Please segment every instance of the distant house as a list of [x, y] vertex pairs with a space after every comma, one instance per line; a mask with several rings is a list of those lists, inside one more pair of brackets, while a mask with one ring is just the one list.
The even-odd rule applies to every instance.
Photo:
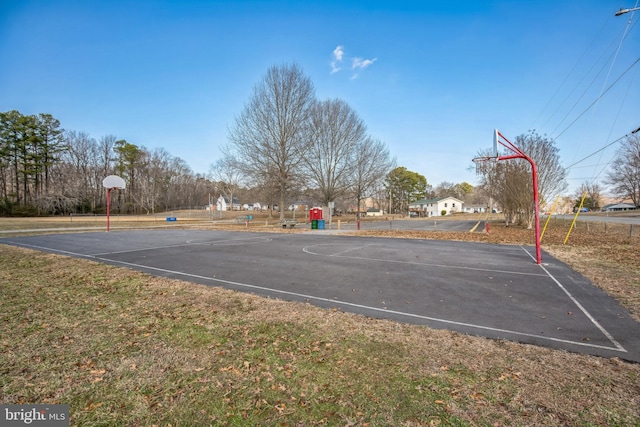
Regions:
[[292, 211], [297, 210], [303, 210], [305, 211], [309, 209], [310, 205], [310, 203], [305, 201], [296, 201], [289, 205], [288, 210]]
[[384, 212], [384, 211], [380, 209], [368, 208], [365, 215], [367, 216], [376, 217], [383, 216]]
[[241, 206], [238, 198], [234, 197], [233, 198], [233, 204], [231, 205], [229, 198], [228, 198], [221, 196], [217, 199], [216, 205], [216, 209], [219, 211], [234, 210], [240, 210]]
[[409, 212], [421, 216], [431, 217], [434, 216], [441, 216], [442, 214], [447, 215], [454, 213], [463, 211], [463, 201], [460, 200], [453, 197], [443, 197], [445, 198], [425, 199], [416, 201], [409, 204]]
[[605, 206], [600, 209], [604, 212], [626, 211], [631, 210], [635, 210], [638, 208], [632, 204], [626, 203], [619, 203], [617, 204], [610, 204]]
[[486, 205], [479, 205], [475, 204], [475, 205], [468, 204], [464, 204], [463, 212], [468, 213], [485, 213], [489, 211], [489, 207]]

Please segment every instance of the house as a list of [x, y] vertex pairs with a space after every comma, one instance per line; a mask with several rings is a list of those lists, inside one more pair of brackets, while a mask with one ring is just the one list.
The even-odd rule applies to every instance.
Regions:
[[380, 209], [368, 208], [365, 214], [367, 216], [375, 217], [379, 217], [383, 216], [384, 212], [384, 211]]
[[620, 203], [616, 204], [608, 204], [610, 205], [603, 206], [601, 210], [604, 212], [625, 211], [632, 210], [636, 210], [637, 208], [633, 204], [627, 203]]
[[454, 213], [463, 211], [463, 202], [460, 200], [453, 197], [443, 197], [445, 198], [428, 199], [418, 200], [409, 204], [409, 212], [416, 214], [419, 216], [425, 216], [430, 217], [435, 216], [448, 215]]
[[233, 198], [233, 206], [231, 206], [230, 200], [226, 197], [220, 196], [217, 200], [216, 204], [216, 208], [218, 211], [235, 210], [240, 210], [241, 206], [238, 198], [234, 197]]
[[464, 204], [464, 207], [463, 212], [468, 213], [485, 213], [489, 211], [489, 207], [485, 204], [486, 205], [472, 204]]
[[309, 202], [303, 201], [296, 201], [289, 205], [288, 210], [292, 211], [297, 210], [302, 210], [307, 211], [311, 205], [310, 204]]

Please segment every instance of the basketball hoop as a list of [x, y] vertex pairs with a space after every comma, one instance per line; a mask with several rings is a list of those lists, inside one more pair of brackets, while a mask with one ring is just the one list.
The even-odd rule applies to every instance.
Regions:
[[497, 163], [497, 157], [493, 156], [480, 156], [472, 159], [475, 165], [476, 176], [485, 175], [488, 170], [491, 164]]
[[[472, 159], [476, 166], [476, 175], [484, 175], [489, 169], [489, 162], [492, 161], [494, 162], [515, 159], [523, 159], [529, 162], [532, 171], [533, 191], [533, 196], [535, 223], [536, 264], [541, 264], [541, 258], [539, 212], [539, 201], [538, 184], [537, 169], [535, 161], [505, 137], [496, 129], [494, 129], [493, 136], [492, 156], [480, 156]], [[509, 153], [499, 155], [498, 148], [499, 145], [507, 149]]]
[[118, 189], [123, 190], [126, 186], [125, 180], [120, 177], [115, 175], [110, 175], [103, 179], [103, 186], [107, 191], [107, 232], [111, 231], [110, 230], [110, 211], [111, 191], [114, 189]]

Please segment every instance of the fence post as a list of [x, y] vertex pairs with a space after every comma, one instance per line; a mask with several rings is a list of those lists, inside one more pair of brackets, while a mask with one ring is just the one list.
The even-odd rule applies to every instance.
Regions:
[[632, 237], [633, 235], [633, 224], [630, 224], [630, 230], [629, 237]]

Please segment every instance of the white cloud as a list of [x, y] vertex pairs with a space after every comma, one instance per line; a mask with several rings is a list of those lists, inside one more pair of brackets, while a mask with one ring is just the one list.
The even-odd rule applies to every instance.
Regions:
[[[333, 50], [332, 55], [333, 59], [330, 63], [331, 69], [331, 74], [337, 73], [342, 70], [341, 65], [344, 59], [351, 61], [351, 70], [362, 70], [367, 68], [373, 64], [378, 58], [368, 59], [364, 59], [360, 57], [346, 58], [345, 55], [344, 46], [339, 45]], [[352, 80], [357, 78], [359, 74], [354, 73], [351, 78]]]
[[374, 63], [377, 59], [378, 58], [370, 59], [364, 59], [356, 57], [352, 59], [352, 69], [364, 69], [368, 67]]
[[331, 74], [333, 74], [341, 70], [341, 68], [339, 65], [342, 61], [342, 60], [344, 53], [344, 47], [340, 45], [334, 49], [333, 54], [333, 59], [330, 64], [331, 66]]
[[344, 53], [344, 47], [340, 45], [334, 49], [333, 54], [336, 61], [342, 61], [342, 60]]

